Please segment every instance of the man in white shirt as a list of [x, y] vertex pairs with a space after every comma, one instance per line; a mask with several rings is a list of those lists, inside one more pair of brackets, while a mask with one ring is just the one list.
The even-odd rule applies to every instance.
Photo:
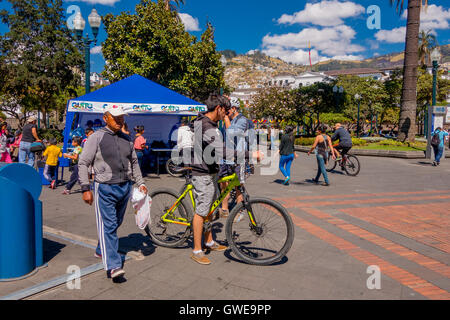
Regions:
[[178, 149], [180, 153], [180, 157], [184, 158], [183, 159], [183, 163], [188, 164], [190, 164], [191, 155], [193, 146], [193, 134], [194, 134], [189, 126], [189, 123], [187, 119], [183, 119], [181, 122], [181, 126], [178, 128], [177, 139], [177, 149]]

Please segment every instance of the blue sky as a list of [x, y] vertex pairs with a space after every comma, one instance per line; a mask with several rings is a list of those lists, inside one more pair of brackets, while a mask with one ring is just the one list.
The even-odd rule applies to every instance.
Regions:
[[[216, 27], [215, 39], [219, 50], [231, 49], [239, 53], [246, 53], [252, 50], [260, 50], [269, 55], [279, 57], [287, 61], [302, 64], [309, 63], [308, 46], [310, 42], [313, 63], [331, 58], [346, 60], [362, 59], [393, 52], [398, 52], [404, 50], [404, 37], [406, 22], [406, 13], [400, 17], [389, 4], [389, 0], [371, 0], [349, 1], [345, 0], [287, 1], [252, 0], [188, 0], [179, 9], [187, 31], [199, 38], [208, 19]], [[450, 16], [449, 1], [429, 0], [428, 12], [422, 14], [421, 26], [426, 30], [433, 30], [440, 44], [450, 44]], [[123, 11], [133, 12], [138, 0], [93, 0], [73, 1], [65, 0], [64, 8], [74, 5], [79, 6], [85, 20], [94, 6], [101, 16], [109, 13], [118, 14]], [[101, 43], [106, 37], [104, 30], [100, 30], [98, 47], [92, 50], [92, 70], [98, 72], [103, 70], [104, 60], [101, 54]], [[367, 19], [372, 15], [366, 12], [370, 5], [377, 5], [380, 9], [380, 30], [367, 28]], [[5, 0], [0, 3], [0, 8], [10, 8]], [[3, 33], [8, 29], [0, 24], [0, 32]]]

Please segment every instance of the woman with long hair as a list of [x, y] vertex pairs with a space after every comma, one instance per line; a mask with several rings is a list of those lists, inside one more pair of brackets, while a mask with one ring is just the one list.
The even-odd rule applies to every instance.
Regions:
[[279, 149], [280, 157], [279, 168], [281, 172], [285, 177], [284, 185], [288, 185], [291, 178], [291, 174], [290, 170], [293, 160], [298, 157], [294, 150], [294, 144], [293, 127], [287, 126], [284, 131], [284, 134], [282, 135]]
[[140, 125], [135, 127], [134, 130], [136, 134], [134, 142], [134, 146], [138, 160], [139, 166], [141, 170], [142, 173], [143, 171], [143, 167], [142, 169], [144, 153], [144, 149], [148, 149], [148, 147], [146, 144], [146, 140], [143, 136], [145, 130], [144, 126]]
[[317, 165], [318, 163], [318, 169], [317, 174], [313, 182], [318, 183], [320, 176], [323, 175], [325, 182], [322, 183], [323, 186], [330, 186], [327, 173], [325, 166], [328, 160], [328, 153], [331, 152], [332, 158], [335, 159], [334, 151], [331, 139], [326, 133], [326, 128], [324, 125], [320, 125], [317, 129], [317, 135], [314, 143], [311, 149], [308, 153], [308, 156], [314, 151], [316, 155]]

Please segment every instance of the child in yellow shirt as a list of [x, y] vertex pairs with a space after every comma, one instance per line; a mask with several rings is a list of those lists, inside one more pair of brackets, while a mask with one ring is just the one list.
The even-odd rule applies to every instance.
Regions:
[[56, 173], [58, 162], [58, 158], [63, 156], [60, 148], [56, 146], [57, 141], [53, 137], [50, 141], [50, 145], [46, 149], [43, 154], [44, 157], [46, 157], [46, 162], [44, 172], [44, 177], [51, 183], [50, 186], [51, 189], [55, 189], [57, 184], [56, 177]]

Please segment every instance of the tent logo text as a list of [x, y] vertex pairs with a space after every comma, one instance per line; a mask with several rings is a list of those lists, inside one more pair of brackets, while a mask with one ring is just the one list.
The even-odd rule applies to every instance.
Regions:
[[152, 111], [152, 107], [149, 105], [133, 105], [133, 110], [136, 111]]
[[180, 108], [177, 106], [161, 106], [161, 111], [164, 112], [178, 112]]
[[202, 106], [191, 106], [187, 109], [190, 111], [195, 112], [202, 112], [206, 110], [206, 108]]
[[79, 110], [82, 110], [93, 111], [93, 104], [91, 103], [83, 103], [73, 102], [72, 104], [72, 108]]

